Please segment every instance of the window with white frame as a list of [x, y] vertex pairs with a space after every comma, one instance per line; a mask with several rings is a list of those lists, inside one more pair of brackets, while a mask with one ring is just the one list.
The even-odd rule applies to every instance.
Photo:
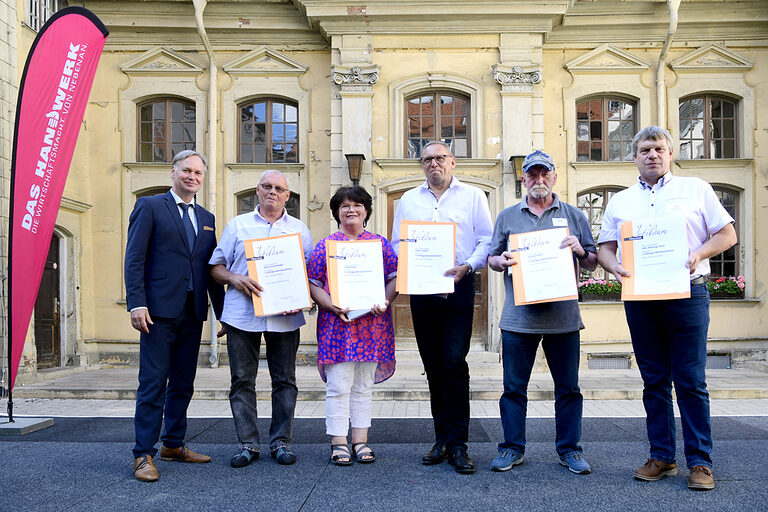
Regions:
[[636, 104], [632, 100], [609, 96], [599, 96], [582, 100], [576, 103], [577, 155], [577, 161], [632, 161], [631, 141], [636, 131]]
[[260, 99], [239, 105], [240, 118], [238, 136], [239, 145], [238, 162], [243, 163], [298, 163], [298, 133], [299, 129], [298, 120], [298, 104], [289, 100], [277, 99]]
[[679, 102], [680, 159], [713, 159], [738, 158], [738, 135], [737, 102], [732, 99], [715, 95], [705, 94], [684, 98]]
[[[740, 272], [740, 264], [738, 256], [739, 252], [739, 245], [738, 243], [723, 252], [710, 258], [710, 268], [711, 276], [716, 277], [723, 277], [738, 276]], [[738, 211], [739, 209], [739, 194], [736, 190], [720, 185], [713, 185], [713, 188], [722, 205], [735, 221], [735, 227], [738, 233], [739, 223]]]
[[417, 94], [406, 98], [406, 142], [407, 154], [409, 158], [419, 158], [423, 147], [428, 141], [439, 140], [450, 145], [455, 157], [470, 157], [470, 101], [468, 97], [450, 92], [430, 92]]
[[173, 98], [161, 98], [138, 104], [137, 129], [137, 162], [170, 162], [175, 154], [184, 150], [194, 150], [196, 146], [196, 108], [194, 102]]
[[[577, 207], [585, 213], [589, 222], [592, 234], [597, 243], [606, 206], [614, 194], [622, 190], [622, 187], [606, 186], [587, 190], [577, 195]], [[582, 269], [580, 273], [580, 280], [586, 280], [590, 278], [597, 279], [608, 279], [611, 275], [606, 273], [602, 267], [598, 266], [596, 270], [590, 272]]]
[[58, 0], [26, 0], [26, 24], [35, 31], [39, 31], [50, 17], [61, 8], [63, 3]]

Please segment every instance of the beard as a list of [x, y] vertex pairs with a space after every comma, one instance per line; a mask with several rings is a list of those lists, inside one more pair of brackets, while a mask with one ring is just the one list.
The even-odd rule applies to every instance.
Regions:
[[544, 185], [536, 185], [530, 188], [528, 192], [530, 196], [537, 199], [541, 199], [546, 197], [552, 192], [549, 188]]

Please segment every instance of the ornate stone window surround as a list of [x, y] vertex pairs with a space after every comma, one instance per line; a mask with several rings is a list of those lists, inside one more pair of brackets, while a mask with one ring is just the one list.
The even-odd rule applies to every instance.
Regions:
[[405, 98], [422, 92], [433, 93], [438, 90], [448, 92], [456, 92], [469, 97], [470, 103], [470, 154], [473, 158], [465, 159], [471, 161], [483, 157], [482, 145], [484, 131], [483, 84], [459, 76], [446, 73], [433, 73], [428, 73], [395, 81], [389, 85], [390, 116], [389, 123], [389, 157], [393, 159], [405, 159], [407, 154], [405, 146], [405, 129], [406, 103]]
[[[291, 191], [299, 195], [302, 220], [306, 221], [308, 194], [308, 181], [305, 170], [310, 153], [308, 142], [311, 125], [310, 91], [301, 85], [301, 77], [308, 68], [298, 61], [266, 47], [260, 47], [222, 66], [224, 71], [231, 76], [232, 85], [221, 92], [221, 128], [224, 142], [223, 156], [225, 164], [224, 180], [225, 194], [222, 203], [227, 218], [218, 221], [222, 226], [237, 214], [237, 196], [255, 187], [264, 171], [270, 169], [280, 170], [288, 177]], [[298, 110], [298, 163], [238, 163], [239, 106], [247, 102], [265, 98], [289, 100], [297, 104]]]

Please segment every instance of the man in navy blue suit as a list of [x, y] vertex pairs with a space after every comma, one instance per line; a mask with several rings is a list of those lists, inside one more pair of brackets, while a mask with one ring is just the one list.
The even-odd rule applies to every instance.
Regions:
[[161, 460], [200, 463], [211, 461], [209, 456], [198, 454], [187, 448], [184, 442], [187, 426], [186, 413], [192, 394], [203, 323], [207, 315], [207, 291], [210, 295], [218, 317], [223, 307], [223, 288], [210, 278], [207, 263], [216, 245], [215, 217], [195, 202], [195, 195], [202, 185], [207, 165], [204, 156], [190, 149], [176, 154], [171, 163], [172, 188], [165, 194], [139, 198], [130, 217], [125, 262], [125, 278], [127, 301], [132, 326], [140, 332], [140, 364], [135, 417], [134, 477], [141, 481], [155, 481], [160, 477], [153, 462], [163, 420]]

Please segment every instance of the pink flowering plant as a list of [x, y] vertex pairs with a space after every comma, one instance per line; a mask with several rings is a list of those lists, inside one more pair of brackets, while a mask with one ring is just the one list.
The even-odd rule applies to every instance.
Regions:
[[578, 283], [579, 291], [582, 294], [606, 295], [621, 294], [621, 284], [616, 281], [603, 280], [590, 278], [589, 279]]
[[743, 295], [745, 286], [745, 278], [742, 276], [731, 276], [727, 277], [719, 277], [713, 280], [708, 281], [707, 285], [711, 294], [716, 293], [721, 294], [736, 295], [740, 296]]

